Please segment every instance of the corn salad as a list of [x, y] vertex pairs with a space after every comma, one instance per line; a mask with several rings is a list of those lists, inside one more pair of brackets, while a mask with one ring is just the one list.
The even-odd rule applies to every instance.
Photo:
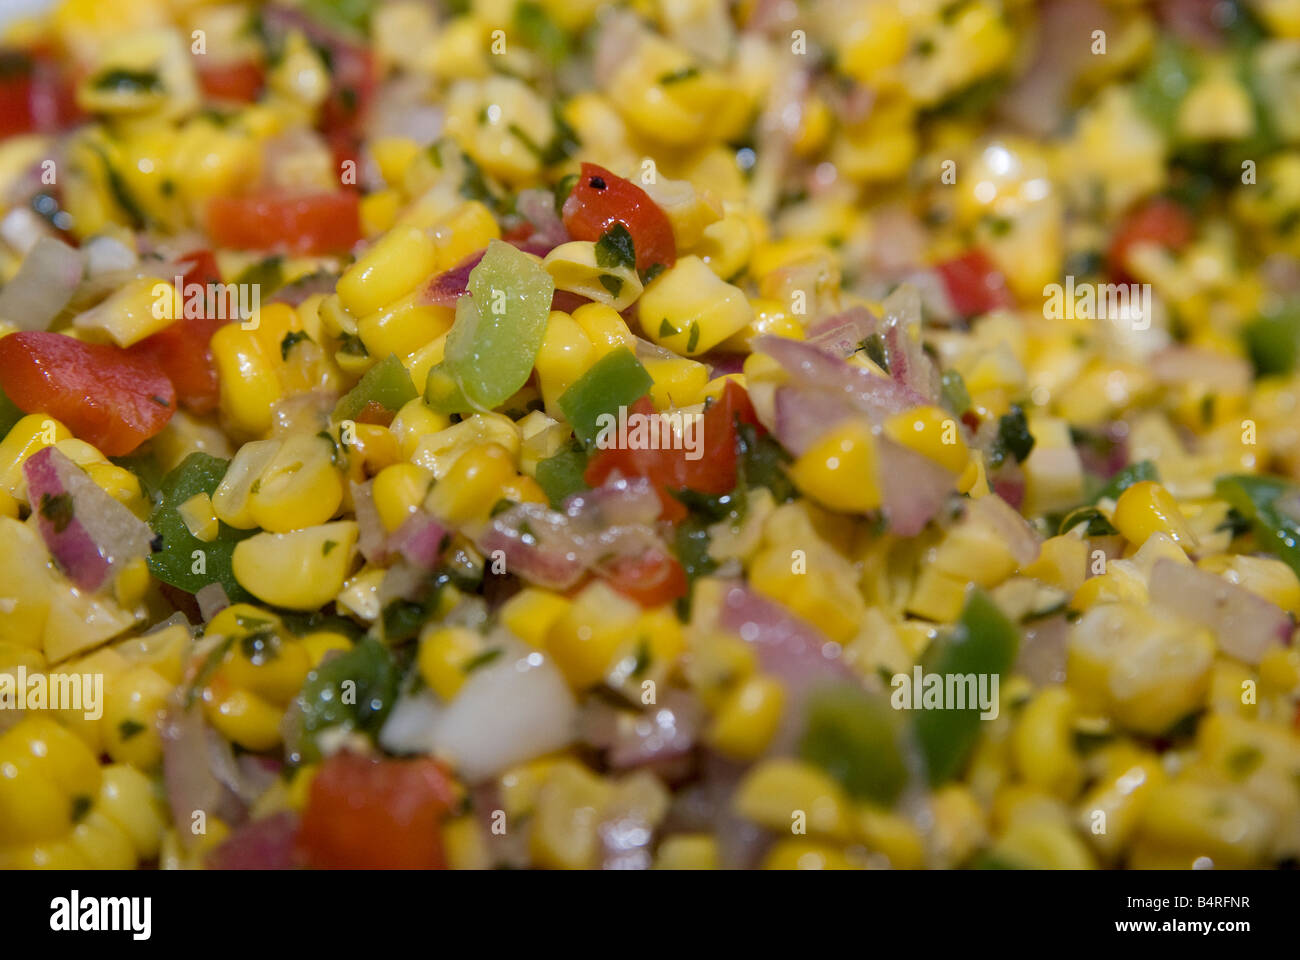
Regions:
[[1243, 0], [1188, 6], [1114, 0], [819, 0], [815, 2], [424, 0], [61, 0], [46, 15], [9, 24], [0, 58], [0, 868], [606, 868], [610, 869], [1275, 868], [1300, 862], [1300, 202], [1300, 2]]

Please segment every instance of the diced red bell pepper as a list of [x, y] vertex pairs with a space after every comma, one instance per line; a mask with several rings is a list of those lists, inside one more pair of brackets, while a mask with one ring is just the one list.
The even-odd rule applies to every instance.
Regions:
[[67, 127], [82, 116], [75, 103], [73, 86], [57, 60], [38, 51], [0, 50], [0, 138], [34, 132], [51, 133]]
[[428, 758], [409, 760], [377, 759], [342, 751], [324, 761], [313, 779], [299, 834], [299, 849], [307, 865], [319, 869], [443, 869], [445, 865], [440, 825], [457, 798], [450, 778], [440, 763]]
[[216, 246], [247, 250], [277, 250], [300, 255], [344, 254], [361, 238], [358, 194], [349, 190], [332, 193], [293, 195], [275, 192], [211, 199], [208, 208], [208, 231]]
[[245, 103], [255, 103], [264, 85], [266, 73], [260, 64], [250, 59], [213, 63], [206, 56], [198, 58], [197, 72], [200, 86], [204, 95], [213, 99]]
[[579, 178], [562, 208], [563, 224], [574, 239], [594, 242], [600, 239], [613, 223], [620, 222], [626, 227], [633, 240], [637, 270], [643, 273], [656, 264], [670, 268], [676, 261], [676, 246], [671, 224], [666, 214], [641, 187], [595, 164], [583, 162]]
[[1195, 225], [1190, 215], [1183, 206], [1168, 198], [1155, 198], [1135, 208], [1125, 215], [1116, 229], [1108, 253], [1108, 264], [1111, 274], [1118, 279], [1129, 280], [1128, 257], [1133, 247], [1143, 243], [1150, 243], [1178, 252], [1189, 244], [1195, 234]]
[[[209, 317], [205, 314], [197, 317], [184, 317], [162, 330], [127, 349], [132, 355], [148, 357], [156, 362], [174, 385], [179, 403], [195, 414], [206, 414], [215, 408], [219, 399], [219, 380], [210, 347], [212, 335], [228, 321], [219, 317]], [[220, 282], [220, 275], [212, 251], [201, 250], [189, 254], [181, 259], [194, 263], [182, 279], [187, 290], [182, 291], [182, 304], [191, 303], [191, 284], [205, 289], [208, 284]]]
[[62, 334], [39, 331], [22, 331], [0, 338], [0, 387], [24, 413], [44, 413], [61, 421], [78, 437], [92, 444], [107, 456], [123, 456], [161, 431], [173, 414], [177, 400], [172, 383], [153, 358], [137, 355], [114, 345], [86, 343]]
[[[661, 518], [675, 523], [687, 516], [687, 509], [671, 492], [686, 489], [714, 495], [729, 493], [736, 485], [736, 420], [757, 426], [758, 420], [745, 390], [733, 381], [728, 381], [720, 398], [705, 411], [700, 427], [704, 441], [702, 456], [694, 460], [686, 458], [688, 451], [680, 449], [653, 449], [603, 448], [590, 460], [584, 473], [584, 482], [593, 487], [601, 485], [616, 472], [627, 477], [647, 477], [655, 485], [662, 507]], [[643, 397], [634, 404], [631, 412], [647, 415], [656, 413], [649, 397]]]
[[689, 587], [684, 569], [678, 561], [665, 551], [651, 550], [638, 557], [625, 557], [600, 570], [600, 575], [615, 589], [647, 608], [662, 606], [688, 594]]
[[1014, 302], [1003, 274], [981, 250], [971, 250], [961, 256], [938, 264], [936, 268], [942, 279], [954, 308], [964, 317], [978, 316], [999, 308], [1011, 307]]

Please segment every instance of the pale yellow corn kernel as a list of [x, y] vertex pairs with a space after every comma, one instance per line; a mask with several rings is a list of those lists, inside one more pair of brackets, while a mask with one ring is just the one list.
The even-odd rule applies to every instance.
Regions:
[[337, 521], [287, 533], [262, 533], [238, 542], [232, 556], [232, 569], [237, 582], [255, 596], [270, 604], [296, 610], [313, 610], [332, 600], [341, 588], [347, 575], [358, 534], [356, 521]]
[[534, 182], [542, 170], [540, 154], [556, 135], [555, 124], [545, 102], [530, 86], [511, 76], [496, 75], [483, 80], [459, 79], [452, 83], [446, 95], [446, 133], [484, 170], [512, 185]]
[[803, 340], [805, 335], [802, 325], [787, 305], [773, 299], [760, 297], [750, 301], [755, 315], [746, 327], [734, 334], [721, 344], [721, 349], [733, 352], [749, 352], [755, 338], [766, 335], [780, 336], [788, 339]]
[[226, 738], [246, 749], [256, 751], [270, 750], [281, 742], [280, 725], [284, 713], [268, 702], [247, 690], [232, 690], [221, 696], [205, 697], [204, 712], [209, 722]]
[[519, 426], [508, 417], [494, 413], [474, 415], [431, 435], [424, 436], [417, 442], [415, 451], [410, 458], [412, 462], [430, 471], [440, 480], [446, 477], [458, 459], [469, 450], [486, 443], [495, 443], [507, 450], [513, 457], [518, 455], [521, 443]]
[[141, 506], [143, 494], [139, 481], [135, 474], [125, 468], [109, 463], [94, 463], [85, 467], [86, 472], [97, 485], [116, 500], [133, 509]]
[[515, 476], [513, 455], [497, 443], [487, 443], [476, 446], [457, 459], [445, 478], [436, 482], [425, 500], [425, 508], [447, 522], [458, 525], [486, 519], [491, 509], [500, 498], [501, 486]]
[[482, 202], [470, 201], [456, 206], [432, 226], [431, 233], [438, 252], [437, 272], [443, 272], [457, 266], [472, 255], [485, 249], [492, 240], [500, 239], [500, 227], [494, 215]]
[[739, 815], [779, 833], [793, 832], [801, 827], [812, 835], [847, 842], [852, 833], [847, 796], [839, 785], [823, 772], [807, 764], [792, 759], [768, 759], [752, 768], [738, 786], [731, 805]]
[[429, 687], [444, 702], [452, 700], [467, 678], [464, 667], [483, 651], [484, 639], [478, 632], [466, 627], [446, 627], [428, 632], [420, 641], [417, 664], [422, 678]]
[[410, 514], [418, 510], [428, 492], [432, 477], [428, 472], [410, 463], [397, 463], [384, 468], [374, 479], [372, 494], [384, 528], [390, 532], [400, 527]]
[[926, 858], [925, 842], [920, 832], [912, 822], [895, 812], [871, 806], [862, 806], [854, 813], [858, 835], [870, 851], [880, 853], [888, 858], [891, 866], [896, 869], [921, 869], [925, 866]]
[[970, 789], [960, 784], [949, 784], [934, 791], [931, 800], [931, 808], [934, 819], [932, 842], [937, 862], [950, 867], [965, 863], [987, 838], [987, 819], [983, 809]]
[[581, 327], [567, 314], [553, 310], [549, 315], [543, 340], [536, 357], [535, 364], [547, 413], [558, 420], [563, 416], [558, 403], [559, 397], [594, 364], [597, 354], [591, 341]]
[[708, 870], [719, 869], [720, 861], [717, 840], [711, 834], [676, 834], [665, 837], [659, 845], [654, 862], [654, 869], [671, 870]]
[[251, 513], [250, 500], [252, 486], [256, 483], [263, 469], [274, 459], [282, 444], [280, 439], [247, 442], [239, 448], [220, 482], [211, 497], [212, 508], [218, 519], [233, 527], [240, 529], [248, 529], [258, 526]]
[[1085, 844], [1068, 825], [1053, 820], [1040, 818], [1012, 823], [991, 849], [991, 854], [995, 859], [1021, 868], [1075, 870], [1096, 868], [1095, 861]]
[[433, 412], [423, 400], [417, 397], [404, 405], [397, 413], [389, 427], [390, 432], [397, 438], [402, 459], [410, 460], [423, 436], [435, 434], [450, 427], [450, 419], [445, 415]]
[[750, 582], [754, 589], [786, 606], [811, 623], [817, 623], [830, 639], [846, 644], [856, 633], [865, 610], [865, 604], [856, 586], [852, 569], [845, 561], [829, 552], [810, 552], [802, 558], [795, 551], [806, 551], [807, 547], [795, 540], [788, 545], [772, 546], [764, 549], [753, 559], [750, 571]]
[[131, 281], [113, 293], [98, 306], [78, 316], [74, 323], [75, 328], [82, 331], [101, 333], [119, 346], [127, 347], [171, 325], [182, 313], [180, 296], [171, 282], [152, 277], [146, 277]]
[[534, 476], [539, 462], [559, 452], [568, 442], [572, 430], [567, 424], [551, 417], [541, 410], [534, 410], [517, 423], [522, 441], [520, 449], [520, 469], [529, 476]]
[[192, 640], [189, 628], [182, 624], [174, 624], [169, 627], [115, 643], [113, 647], [128, 663], [140, 666], [147, 666], [174, 685], [180, 684], [184, 667], [189, 655]]
[[359, 320], [357, 324], [358, 334], [371, 357], [384, 357], [391, 353], [400, 356], [408, 355], [448, 332], [454, 323], [455, 313], [453, 308], [419, 302], [419, 290]]
[[948, 574], [934, 566], [926, 565], [920, 570], [906, 604], [907, 612], [937, 623], [953, 623], [960, 614], [965, 602], [968, 581]]
[[499, 611], [500, 622], [515, 635], [531, 646], [540, 649], [544, 647], [547, 634], [553, 624], [568, 610], [572, 603], [569, 598], [540, 588], [528, 586], [522, 589], [508, 600]]
[[534, 810], [539, 792], [556, 766], [567, 761], [558, 757], [542, 757], [510, 768], [500, 776], [498, 783], [502, 808], [510, 819], [530, 816]]
[[1142, 813], [1138, 830], [1140, 838], [1183, 856], [1189, 861], [1203, 857], [1208, 858], [1217, 868], [1242, 869], [1261, 866], [1274, 826], [1270, 813], [1236, 788], [1181, 780], [1156, 785], [1150, 792]]
[[1264, 598], [1293, 614], [1300, 615], [1300, 577], [1284, 562], [1273, 558], [1245, 555], [1221, 555], [1205, 558], [1199, 561], [1198, 566], [1210, 570]]
[[202, 491], [183, 502], [178, 508], [178, 513], [190, 534], [200, 541], [209, 542], [216, 538], [219, 532], [219, 521], [214, 511], [212, 500], [207, 493]]
[[1148, 597], [1145, 583], [1136, 569], [1130, 562], [1120, 560], [1107, 562], [1107, 573], [1087, 578], [1075, 592], [1069, 603], [1070, 610], [1087, 611], [1100, 604], [1113, 603], [1146, 604]]
[[237, 324], [227, 324], [216, 331], [210, 343], [220, 380], [220, 409], [232, 427], [243, 436], [262, 436], [270, 429], [275, 404], [281, 399], [283, 392], [277, 373], [278, 348], [268, 349], [255, 332], [243, 329]]
[[1141, 546], [1152, 533], [1163, 532], [1186, 549], [1195, 549], [1197, 540], [1175, 500], [1164, 487], [1152, 481], [1144, 481], [1132, 485], [1120, 495], [1111, 519], [1112, 523], [1129, 542]]
[[1258, 668], [1261, 685], [1267, 690], [1283, 693], [1293, 691], [1300, 683], [1300, 651], [1293, 645], [1289, 647], [1273, 647], [1262, 657]]
[[598, 829], [601, 813], [612, 798], [612, 786], [574, 760], [566, 760], [556, 764], [539, 791], [530, 836], [531, 854], [539, 867], [561, 869], [585, 869], [593, 867], [599, 847]]
[[892, 416], [883, 423], [884, 432], [898, 443], [919, 453], [954, 473], [960, 473], [966, 466], [969, 459], [969, 452], [956, 421], [947, 411], [935, 406], [924, 406]]
[[452, 818], [443, 823], [441, 829], [447, 864], [451, 870], [485, 870], [491, 868], [491, 860], [488, 846], [483, 834], [483, 829], [477, 817], [471, 813], [467, 815]]
[[877, 464], [876, 442], [869, 425], [858, 421], [850, 421], [829, 431], [806, 450], [789, 469], [790, 478], [802, 492], [829, 508], [844, 512], [862, 513], [878, 508], [882, 501], [876, 470]]
[[[101, 771], [95, 756], [77, 736], [50, 717], [37, 714], [27, 714], [24, 719], [0, 736], [0, 757], [15, 763], [31, 761], [31, 771], [48, 780], [71, 798], [79, 796], [93, 797], [100, 789]], [[71, 811], [64, 809], [65, 816]]]
[[20, 511], [20, 506], [19, 501], [6, 490], [0, 489], [0, 517], [5, 517], [14, 519], [18, 518]]
[[231, 686], [246, 690], [274, 705], [286, 706], [299, 691], [311, 667], [310, 653], [297, 640], [281, 642], [276, 649], [276, 655], [272, 657], [251, 659], [242, 647], [232, 650], [220, 668], [219, 675]]
[[761, 869], [770, 870], [843, 870], [862, 869], [861, 865], [848, 858], [842, 849], [831, 844], [815, 840], [800, 837], [782, 839], [775, 843], [764, 857]]
[[1082, 765], [1073, 748], [1073, 723], [1077, 707], [1067, 687], [1047, 687], [1040, 691], [1023, 710], [1013, 733], [1012, 748], [1018, 771], [1025, 781], [1067, 801], [1074, 797], [1083, 781]]
[[635, 349], [635, 340], [626, 323], [616, 310], [604, 303], [591, 303], [580, 306], [571, 314], [571, 318], [585, 333], [595, 349], [595, 359], [602, 357], [607, 353], [620, 347]]
[[529, 503], [548, 504], [549, 500], [544, 490], [533, 477], [522, 474], [503, 484], [501, 491], [501, 498], [515, 503]]
[[265, 465], [249, 488], [248, 512], [255, 525], [277, 534], [314, 526], [326, 522], [338, 510], [343, 498], [343, 482], [332, 461], [334, 444], [321, 436], [298, 433], [289, 435]]
[[422, 149], [416, 141], [410, 138], [397, 136], [388, 136], [374, 139], [368, 143], [368, 149], [383, 179], [390, 187], [400, 185], [405, 171], [412, 161]]
[[1039, 555], [1032, 563], [1024, 567], [1021, 572], [1026, 576], [1035, 578], [1048, 585], [1075, 593], [1083, 583], [1087, 572], [1088, 556], [1088, 543], [1083, 538], [1061, 535], [1045, 540], [1041, 545]]
[[627, 630], [640, 616], [640, 609], [636, 603], [616, 591], [602, 580], [596, 580], [583, 589], [568, 608], [553, 622], [546, 636], [546, 647], [572, 687], [584, 689], [597, 683], [606, 675], [626, 641]]
[[103, 767], [101, 784], [94, 807], [122, 829], [130, 839], [138, 860], [149, 860], [157, 855], [165, 823], [158, 799], [150, 781], [143, 773], [126, 764], [113, 764]]
[[367, 477], [375, 475], [386, 467], [398, 462], [400, 458], [400, 446], [397, 438], [390, 429], [378, 424], [355, 423], [349, 428], [339, 428], [339, 445], [346, 451], [348, 462], [347, 479], [357, 483], [364, 482]]
[[87, 860], [93, 869], [130, 870], [137, 865], [136, 855], [130, 839], [122, 828], [99, 811], [92, 809], [73, 829], [70, 841], [79, 854]]
[[554, 248], [544, 257], [543, 265], [558, 289], [570, 292], [608, 306], [617, 311], [627, 308], [642, 294], [642, 285], [634, 266], [612, 260], [607, 263], [599, 261], [597, 245], [590, 241], [570, 241]]
[[648, 337], [658, 344], [686, 356], [698, 355], [711, 349], [749, 324], [754, 314], [743, 291], [719, 278], [699, 257], [687, 256], [678, 260], [675, 265], [657, 277], [646, 289], [641, 298], [639, 307], [642, 326]]
[[26, 415], [16, 422], [0, 444], [0, 486], [17, 500], [26, 503], [26, 481], [22, 466], [28, 458], [42, 449], [72, 438], [72, 434], [60, 421], [40, 413]]
[[759, 674], [742, 681], [727, 696], [718, 709], [706, 734], [707, 742], [722, 754], [737, 760], [753, 760], [762, 754], [770, 743], [780, 723], [785, 703], [784, 687], [776, 678]]
[[1124, 746], [1111, 749], [1105, 777], [1081, 798], [1076, 808], [1078, 826], [1101, 856], [1109, 860], [1117, 859], [1128, 846], [1137, 828], [1146, 799], [1154, 787], [1165, 782], [1165, 774], [1156, 755]]
[[339, 279], [337, 289], [341, 302], [352, 315], [359, 317], [367, 316], [406, 295], [439, 268], [438, 246], [426, 231], [413, 227], [395, 229], [384, 236], [358, 258]]
[[267, 85], [272, 92], [282, 98], [305, 107], [312, 108], [319, 106], [329, 93], [331, 81], [328, 65], [299, 29], [289, 32], [284, 42], [280, 57], [267, 72]]

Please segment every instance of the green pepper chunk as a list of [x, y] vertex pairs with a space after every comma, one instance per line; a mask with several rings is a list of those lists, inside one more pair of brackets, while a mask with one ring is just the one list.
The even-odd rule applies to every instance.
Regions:
[[[949, 633], [932, 644], [922, 661], [923, 673], [946, 677], [950, 675], [999, 675], [999, 691], [1002, 676], [1009, 672], [1016, 658], [1019, 642], [1018, 630], [983, 591], [974, 588], [968, 596], [959, 621]], [[926, 767], [931, 786], [938, 786], [960, 774], [978, 738], [981, 716], [979, 705], [968, 705], [967, 709], [929, 709], [916, 712], [913, 727]]]
[[599, 432], [598, 419], [603, 414], [616, 414], [619, 407], [629, 407], [650, 390], [654, 380], [628, 348], [617, 348], [602, 357], [559, 397], [559, 406], [573, 427], [575, 436], [589, 446]]
[[895, 802], [907, 782], [908, 773], [899, 741], [900, 733], [899, 714], [881, 697], [850, 685], [841, 685], [814, 691], [807, 701], [805, 730], [800, 746], [802, 758], [821, 768], [842, 784], [851, 797], [889, 806]]
[[[290, 722], [293, 734], [286, 742], [294, 741], [298, 755], [295, 762], [313, 762], [321, 758], [317, 739], [324, 730], [339, 727], [365, 734], [377, 735], [397, 698], [401, 672], [392, 652], [377, 640], [366, 636], [350, 650], [325, 660], [309, 674], [296, 700]], [[351, 696], [346, 696], [345, 683], [355, 684]]]
[[559, 510], [567, 498], [573, 494], [588, 489], [583, 477], [587, 459], [586, 455], [578, 445], [573, 443], [549, 457], [538, 462], [535, 474], [535, 479], [547, 496], [552, 507]]
[[407, 370], [395, 355], [391, 354], [367, 371], [356, 385], [338, 401], [334, 411], [334, 419], [338, 421], [356, 419], [372, 401], [389, 411], [395, 413], [408, 402], [418, 396]]
[[233, 529], [222, 521], [217, 535], [212, 541], [202, 541], [193, 536], [178, 512], [180, 505], [199, 493], [213, 494], [226, 472], [228, 461], [195, 451], [165, 476], [161, 484], [159, 501], [147, 523], [162, 542], [148, 559], [149, 570], [158, 580], [193, 594], [210, 583], [220, 583], [232, 602], [253, 600], [252, 596], [238, 584], [231, 569], [231, 557], [236, 543], [258, 531]]
[[1248, 475], [1229, 475], [1218, 478], [1215, 485], [1215, 495], [1224, 500], [1250, 523], [1261, 548], [1273, 553], [1300, 575], [1300, 516], [1291, 505], [1298, 502], [1297, 495], [1300, 491], [1295, 485], [1277, 478]]

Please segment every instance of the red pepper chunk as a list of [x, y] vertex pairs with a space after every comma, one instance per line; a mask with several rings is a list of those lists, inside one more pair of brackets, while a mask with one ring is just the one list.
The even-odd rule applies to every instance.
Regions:
[[277, 250], [300, 255], [323, 255], [347, 252], [361, 237], [358, 195], [350, 190], [332, 193], [293, 195], [272, 192], [236, 197], [216, 197], [208, 205], [208, 230], [215, 246], [246, 250]]
[[671, 267], [677, 258], [675, 242], [669, 218], [642, 188], [595, 164], [583, 163], [578, 181], [562, 207], [562, 217], [565, 228], [575, 240], [598, 241], [613, 223], [620, 222], [626, 227], [633, 240], [637, 270], [643, 273], [656, 264], [666, 268]]
[[1107, 255], [1108, 265], [1112, 275], [1121, 280], [1129, 280], [1128, 261], [1131, 250], [1136, 246], [1147, 243], [1178, 251], [1188, 245], [1194, 236], [1195, 226], [1186, 209], [1174, 201], [1164, 198], [1156, 198], [1133, 209], [1122, 219], [1114, 235]]
[[624, 557], [601, 570], [600, 574], [613, 588], [646, 608], [654, 608], [674, 601], [687, 595], [689, 587], [684, 569], [680, 563], [665, 551], [651, 550], [638, 557]]
[[961, 256], [941, 263], [936, 268], [942, 279], [954, 308], [963, 317], [979, 316], [998, 308], [1013, 306], [1013, 299], [1007, 287], [1004, 275], [981, 250], [972, 250]]
[[[589, 462], [584, 473], [584, 481], [591, 487], [599, 486], [615, 473], [628, 477], [646, 477], [655, 485], [662, 507], [661, 518], [673, 523], [687, 517], [687, 509], [671, 492], [686, 489], [714, 495], [726, 494], [736, 486], [736, 421], [758, 426], [758, 420], [746, 391], [733, 381], [727, 381], [719, 399], [706, 410], [699, 428], [703, 438], [702, 456], [694, 460], [686, 458], [688, 451], [680, 449], [657, 450], [614, 448], [600, 450]], [[650, 416], [656, 412], [648, 397], [642, 397], [630, 411]]]
[[27, 330], [0, 338], [0, 387], [24, 413], [44, 413], [62, 422], [78, 437], [92, 444], [107, 456], [124, 456], [161, 431], [174, 413], [176, 403], [174, 387], [153, 358], [135, 355], [115, 345], [85, 343], [63, 334]]
[[443, 869], [445, 865], [440, 824], [457, 799], [452, 783], [442, 765], [431, 759], [400, 760], [372, 758], [345, 752], [333, 755], [322, 764], [312, 783], [298, 838], [299, 849], [307, 866], [319, 869]]
[[[128, 348], [130, 354], [151, 358], [170, 379], [175, 389], [179, 403], [191, 412], [205, 414], [215, 409], [219, 398], [219, 382], [210, 347], [211, 336], [228, 320], [205, 315], [195, 317], [183, 317], [163, 330]], [[182, 257], [194, 264], [183, 277], [182, 303], [191, 306], [192, 285], [203, 288], [206, 307], [206, 285], [221, 282], [214, 255], [208, 250], [200, 250]]]
[[252, 103], [256, 100], [262, 89], [265, 79], [265, 70], [253, 60], [238, 60], [222, 63], [208, 63], [207, 56], [198, 57], [197, 73], [202, 92], [207, 98], [244, 103]]

